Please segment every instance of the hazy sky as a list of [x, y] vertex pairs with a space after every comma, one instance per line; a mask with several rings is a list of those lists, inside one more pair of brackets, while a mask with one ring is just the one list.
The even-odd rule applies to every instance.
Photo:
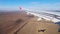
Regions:
[[20, 6], [24, 8], [25, 9], [27, 9], [36, 10], [34, 9], [38, 10], [36, 9], [41, 10], [39, 9], [44, 10], [59, 10], [60, 8], [60, 0], [0, 0], [0, 10], [3, 9], [7, 10], [5, 9], [9, 10], [13, 10], [11, 9], [15, 10], [20, 9], [18, 7]]

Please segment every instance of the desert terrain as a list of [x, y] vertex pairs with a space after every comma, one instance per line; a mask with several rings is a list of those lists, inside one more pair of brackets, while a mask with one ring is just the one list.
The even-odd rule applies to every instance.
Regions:
[[[39, 21], [37, 21], [37, 17], [36, 17], [32, 15], [27, 15], [26, 12], [22, 11], [21, 12], [17, 11], [18, 12], [4, 12], [0, 13], [0, 34], [60, 34], [60, 32], [58, 32], [58, 25], [53, 23], [50, 21], [43, 20]], [[40, 31], [40, 30], [44, 30], [45, 31]]]

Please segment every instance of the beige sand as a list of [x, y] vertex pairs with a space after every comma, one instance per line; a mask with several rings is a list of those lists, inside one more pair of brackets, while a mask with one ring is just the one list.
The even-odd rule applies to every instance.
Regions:
[[[34, 17], [33, 19], [32, 19], [28, 22], [29, 23], [25, 25], [18, 33], [19, 34], [60, 34], [58, 31], [57, 33], [58, 25], [55, 24], [48, 21], [48, 22], [43, 20], [39, 22], [38, 23]], [[43, 32], [38, 32], [38, 30], [41, 30], [44, 29], [46, 30]]]
[[[37, 18], [38, 17], [34, 17], [30, 15], [26, 15], [26, 13], [24, 12], [20, 13], [15, 13], [3, 15], [0, 15], [0, 34], [60, 34], [59, 32], [57, 32], [58, 27], [59, 26], [53, 23], [48, 21], [42, 20], [38, 22], [37, 20], [36, 22]], [[44, 29], [46, 30], [43, 32], [38, 32], [38, 30], [41, 30]]]

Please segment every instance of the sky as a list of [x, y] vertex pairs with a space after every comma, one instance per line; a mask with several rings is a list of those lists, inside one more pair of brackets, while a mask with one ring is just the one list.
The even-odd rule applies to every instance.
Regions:
[[19, 10], [20, 5], [23, 9], [34, 10], [59, 10], [60, 8], [60, 0], [0, 0], [0, 10]]

